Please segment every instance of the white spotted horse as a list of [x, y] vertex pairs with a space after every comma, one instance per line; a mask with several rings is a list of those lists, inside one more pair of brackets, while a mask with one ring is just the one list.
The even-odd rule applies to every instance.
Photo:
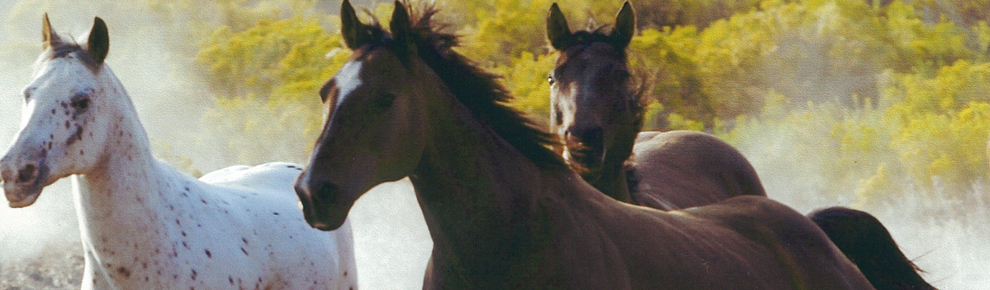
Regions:
[[321, 232], [310, 227], [299, 210], [298, 199], [293, 192], [293, 182], [302, 168], [291, 163], [271, 163], [252, 167], [238, 166], [211, 173], [198, 180], [155, 159], [149, 147], [149, 141], [128, 94], [105, 61], [109, 46], [108, 30], [101, 18], [96, 18], [86, 43], [78, 44], [63, 39], [52, 30], [46, 14], [43, 24], [43, 52], [37, 62], [33, 79], [24, 91], [23, 117], [19, 133], [0, 162], [4, 193], [13, 208], [32, 206], [45, 187], [62, 178], [71, 176], [85, 259], [82, 289], [352, 289], [357, 282], [351, 232], [348, 222], [334, 232]]

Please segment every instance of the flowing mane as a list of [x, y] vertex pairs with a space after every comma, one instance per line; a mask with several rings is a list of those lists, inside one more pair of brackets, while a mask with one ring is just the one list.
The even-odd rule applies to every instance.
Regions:
[[[559, 142], [555, 136], [536, 128], [534, 123], [517, 110], [507, 105], [513, 98], [499, 81], [500, 76], [486, 71], [470, 60], [453, 50], [459, 43], [459, 36], [443, 31], [447, 25], [433, 21], [433, 17], [439, 10], [432, 5], [424, 4], [420, 11], [412, 11], [412, 39], [415, 43], [418, 56], [439, 76], [455, 97], [471, 111], [478, 120], [489, 126], [501, 137], [543, 169], [564, 169], [568, 168], [562, 158], [547, 147]], [[378, 25], [372, 25], [369, 34], [373, 36], [380, 36], [377, 43], [355, 52], [358, 57], [378, 45], [391, 45], [391, 35]]]

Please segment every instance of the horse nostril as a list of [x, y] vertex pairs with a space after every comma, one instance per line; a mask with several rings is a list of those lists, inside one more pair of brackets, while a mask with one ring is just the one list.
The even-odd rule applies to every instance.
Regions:
[[585, 131], [582, 137], [582, 139], [591, 141], [589, 140], [601, 141], [603, 138], [603, 129], [600, 127], [595, 127]]
[[317, 189], [315, 193], [315, 197], [319, 200], [325, 202], [331, 202], [335, 201], [338, 194], [340, 190], [339, 186], [332, 183], [322, 183]]
[[602, 127], [598, 126], [593, 127], [577, 128], [573, 128], [567, 132], [568, 134], [568, 139], [579, 142], [584, 146], [590, 149], [601, 149], [604, 142], [603, 131]]
[[33, 164], [28, 164], [23, 168], [18, 171], [17, 183], [25, 183], [33, 180], [36, 176], [37, 171], [37, 167]]

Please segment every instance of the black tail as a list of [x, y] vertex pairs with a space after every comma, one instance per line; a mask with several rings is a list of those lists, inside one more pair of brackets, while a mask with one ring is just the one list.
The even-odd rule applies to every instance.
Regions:
[[877, 290], [911, 289], [938, 290], [929, 284], [917, 273], [921, 270], [902, 253], [885, 227], [874, 217], [868, 213], [843, 207], [832, 207], [826, 209], [818, 210], [808, 215], [827, 235], [832, 241], [861, 271]]

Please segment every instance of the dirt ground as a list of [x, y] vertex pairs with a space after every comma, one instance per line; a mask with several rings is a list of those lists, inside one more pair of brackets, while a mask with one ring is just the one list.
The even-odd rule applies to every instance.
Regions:
[[67, 247], [60, 249], [51, 249], [41, 256], [34, 259], [26, 259], [15, 261], [7, 261], [0, 264], [0, 289], [13, 290], [31, 290], [36, 289], [40, 290], [57, 289], [79, 289], [83, 271], [83, 258], [81, 248]]

